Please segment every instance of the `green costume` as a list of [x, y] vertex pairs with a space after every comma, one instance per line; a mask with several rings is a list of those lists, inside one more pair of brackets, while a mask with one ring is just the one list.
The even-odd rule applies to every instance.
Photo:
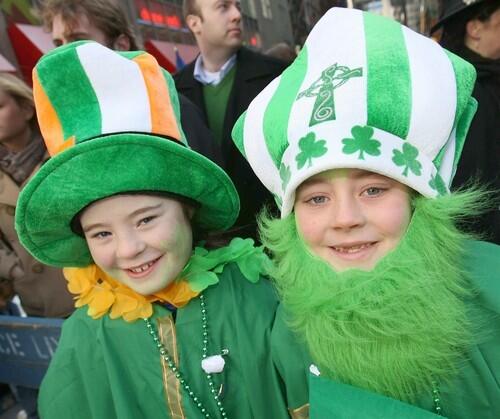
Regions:
[[[192, 232], [217, 231], [229, 228], [238, 216], [239, 200], [233, 184], [225, 172], [213, 163], [190, 149], [179, 122], [177, 95], [170, 75], [164, 73], [151, 55], [140, 52], [118, 53], [93, 42], [77, 42], [53, 50], [41, 59], [34, 70], [34, 94], [41, 130], [52, 157], [22, 191], [16, 216], [16, 227], [23, 245], [38, 259], [48, 264], [65, 267], [65, 275], [79, 309], [65, 322], [59, 346], [40, 389], [39, 405], [42, 418], [131, 418], [287, 418], [288, 408], [282, 380], [273, 364], [269, 343], [278, 300], [270, 284], [259, 277], [268, 260], [261, 250], [254, 248], [251, 240], [233, 239], [228, 246], [209, 251], [201, 247], [181, 252], [186, 264], [177, 267], [177, 254], [152, 241], [157, 234], [172, 233], [172, 246], [181, 246]], [[167, 213], [140, 205], [138, 210], [122, 209], [127, 214], [117, 229], [111, 222], [104, 227], [106, 234], [83, 232], [79, 216], [93, 203], [117, 195], [133, 195], [136, 202], [150, 194], [173, 201], [184, 211], [182, 220], [155, 224], [155, 219]], [[109, 248], [115, 259], [117, 271], [135, 278], [141, 270], [140, 282], [156, 283], [155, 271], [168, 267], [176, 270], [163, 285], [147, 295], [115, 279], [95, 264], [86, 239], [89, 235], [93, 239], [110, 236]], [[134, 233], [128, 239], [139, 245], [128, 255], [119, 254], [117, 245], [120, 227]], [[193, 224], [183, 230], [175, 230], [181, 222]]]
[[[260, 237], [275, 261], [271, 274], [282, 300], [273, 331], [273, 353], [283, 345], [299, 350], [288, 352], [288, 362], [277, 367], [287, 383], [308, 382], [309, 393], [295, 398], [308, 407], [296, 412], [315, 419], [430, 418], [440, 413], [451, 419], [500, 418], [500, 248], [486, 243], [464, 241], [470, 238], [455, 227], [457, 221], [483, 207], [477, 190], [450, 194], [450, 187], [477, 104], [471, 96], [476, 73], [469, 63], [441, 48], [437, 43], [389, 19], [359, 10], [335, 8], [325, 13], [310, 33], [297, 59], [255, 98], [233, 128], [233, 140], [265, 187], [274, 195], [281, 212], [281, 220], [265, 214], [260, 219]], [[404, 229], [396, 244], [378, 257], [368, 270], [363, 263], [387, 237], [378, 223], [385, 217]], [[410, 223], [399, 223], [388, 200], [394, 185], [406, 189]], [[372, 174], [377, 181], [353, 181]], [[345, 270], [339, 260], [350, 260]], [[302, 212], [296, 218], [297, 204]]]
[[[96, 320], [89, 317], [85, 308], [80, 308], [65, 322], [58, 349], [42, 384], [40, 398], [40, 411], [43, 418], [54, 418], [65, 412], [66, 417], [87, 419], [94, 418], [119, 419], [201, 417], [199, 410], [162, 359], [142, 318], [130, 324], [121, 319], [111, 320], [108, 315]], [[229, 264], [223, 271], [218, 285], [211, 286], [204, 292], [209, 326], [209, 356], [228, 348], [224, 370], [218, 374], [213, 374], [216, 392], [222, 387], [222, 399], [229, 418], [288, 418], [282, 378], [274, 365], [269, 344], [278, 301], [271, 284], [263, 279], [254, 284], [243, 277], [235, 264]], [[218, 411], [200, 362], [202, 358], [202, 324], [199, 298], [194, 298], [184, 307], [177, 310], [174, 316], [166, 307], [156, 304], [151, 319], [157, 326], [163, 342], [171, 354], [176, 354], [178, 365], [192, 389], [211, 412]], [[288, 348], [282, 347], [280, 353], [286, 354]]]
[[[440, 401], [443, 411], [443, 416], [452, 419], [470, 419], [474, 418], [493, 419], [500, 417], [500, 283], [499, 279], [500, 267], [500, 247], [487, 242], [468, 242], [465, 263], [466, 269], [470, 274], [469, 279], [476, 293], [466, 304], [473, 318], [472, 328], [480, 339], [467, 352], [457, 375], [451, 382], [440, 384]], [[287, 314], [281, 305], [278, 311], [273, 333], [273, 352], [279, 352], [282, 347], [295, 348], [303, 348], [297, 352], [288, 351], [288, 363], [281, 365], [278, 370], [285, 379], [287, 386], [293, 382], [290, 392], [303, 390], [297, 383], [309, 381], [309, 397], [303, 394], [295, 397], [296, 405], [310, 403], [310, 417], [317, 419], [367, 419], [393, 419], [400, 418], [423, 419], [440, 417], [433, 412], [434, 408], [432, 389], [426, 394], [420, 395], [414, 405], [331, 380], [305, 372], [313, 362], [304, 347], [287, 326]]]

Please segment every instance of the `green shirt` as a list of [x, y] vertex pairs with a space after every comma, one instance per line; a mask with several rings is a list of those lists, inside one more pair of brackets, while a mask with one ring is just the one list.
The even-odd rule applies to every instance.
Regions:
[[222, 142], [225, 117], [229, 96], [233, 86], [237, 65], [236, 63], [226, 75], [222, 81], [217, 86], [207, 85], [203, 85], [203, 90], [205, 106], [208, 121], [208, 125], [214, 135], [214, 137], [218, 144]]

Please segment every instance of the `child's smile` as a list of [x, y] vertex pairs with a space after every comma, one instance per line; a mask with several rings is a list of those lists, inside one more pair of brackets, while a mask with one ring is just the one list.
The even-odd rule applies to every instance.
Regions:
[[138, 266], [130, 268], [125, 268], [124, 270], [133, 278], [137, 279], [145, 277], [151, 273], [156, 267], [157, 266], [157, 262], [162, 258], [160, 257], [148, 262], [147, 262]]
[[330, 246], [333, 252], [335, 252], [336, 256], [347, 260], [354, 260], [366, 257], [369, 252], [373, 251], [373, 249], [377, 244], [376, 240], [375, 242], [358, 242], [344, 243]]
[[140, 294], [148, 295], [163, 289], [178, 277], [190, 257], [192, 249], [192, 235], [190, 223], [183, 205], [176, 200], [159, 196], [145, 195], [119, 195], [96, 202], [86, 209], [81, 218], [82, 227], [90, 250], [95, 263], [110, 276], [128, 286]]
[[373, 268], [379, 260], [396, 247], [405, 232], [411, 217], [409, 189], [401, 183], [381, 175], [358, 169], [336, 169], [315, 175], [298, 187], [294, 209], [297, 226], [302, 238], [314, 254], [329, 262], [332, 267], [339, 271], [354, 268], [369, 270]]

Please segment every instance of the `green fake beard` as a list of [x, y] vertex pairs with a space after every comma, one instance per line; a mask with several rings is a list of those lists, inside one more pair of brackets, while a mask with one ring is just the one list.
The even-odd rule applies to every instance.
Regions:
[[310, 253], [298, 235], [293, 214], [282, 220], [261, 219], [262, 242], [273, 253], [275, 264], [272, 276], [290, 319], [290, 326], [306, 343], [313, 360], [323, 376], [405, 401], [413, 401], [418, 394], [430, 394], [433, 379], [440, 382], [450, 379], [457, 370], [457, 365], [469, 341], [468, 326], [463, 300], [468, 294], [463, 274], [460, 269], [465, 236], [455, 228], [452, 221], [454, 208], [458, 213], [459, 199], [447, 197], [433, 200], [416, 197], [414, 214], [404, 238], [395, 250], [384, 257], [372, 271], [351, 270], [338, 273], [327, 263]]

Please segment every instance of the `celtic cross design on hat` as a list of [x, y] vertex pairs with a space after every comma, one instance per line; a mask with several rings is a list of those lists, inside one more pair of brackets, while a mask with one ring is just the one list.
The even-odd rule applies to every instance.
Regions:
[[351, 77], [361, 77], [363, 72], [361, 67], [352, 70], [345, 66], [340, 66], [336, 63], [323, 70], [319, 78], [307, 89], [299, 93], [297, 100], [303, 97], [316, 97], [316, 99], [309, 124], [311, 126], [328, 121], [335, 120], [334, 90], [346, 83]]

